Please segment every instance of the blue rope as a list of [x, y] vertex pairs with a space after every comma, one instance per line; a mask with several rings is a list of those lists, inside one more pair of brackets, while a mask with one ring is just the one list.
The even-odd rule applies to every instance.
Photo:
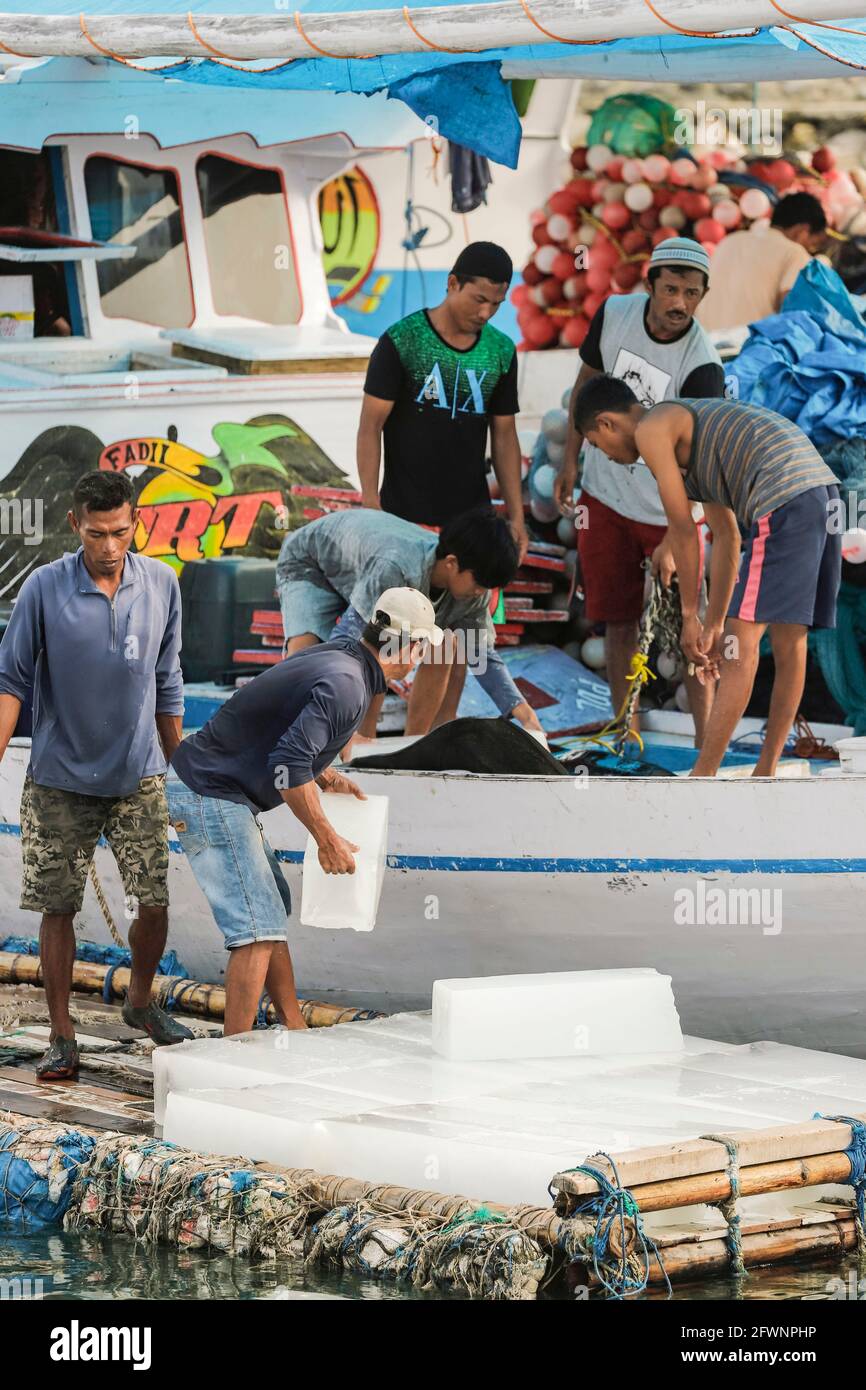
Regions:
[[828, 1115], [816, 1112], [813, 1118], [826, 1120], [850, 1126], [852, 1138], [850, 1146], [844, 1151], [851, 1165], [849, 1181], [854, 1190], [858, 1231], [858, 1247], [862, 1253], [866, 1253], [866, 1123], [854, 1117], [839, 1115]]
[[[655, 1257], [664, 1276], [669, 1299], [672, 1295], [671, 1284], [655, 1242], [645, 1231], [636, 1201], [630, 1192], [622, 1187], [615, 1162], [608, 1154], [600, 1152], [590, 1157], [604, 1159], [610, 1164], [614, 1177], [613, 1183], [600, 1168], [589, 1162], [563, 1171], [587, 1174], [597, 1182], [600, 1191], [591, 1195], [571, 1212], [570, 1216], [587, 1215], [596, 1217], [596, 1225], [591, 1241], [594, 1274], [611, 1298], [619, 1300], [645, 1292], [648, 1282], [651, 1258]], [[627, 1255], [628, 1239], [626, 1217], [633, 1222], [638, 1248], [637, 1257]], [[610, 1250], [611, 1232], [619, 1225], [621, 1255], [617, 1257]], [[568, 1255], [574, 1255], [569, 1246], [567, 1224], [558, 1237], [558, 1242]], [[552, 1184], [548, 1191], [553, 1198]]]
[[160, 1005], [166, 1012], [170, 1012], [178, 1007], [184, 995], [198, 987], [198, 982], [180, 977], [172, 980], [161, 1001]]
[[110, 1004], [113, 998], [112, 987], [114, 975], [122, 963], [118, 962], [109, 966], [104, 979], [102, 991], [102, 999], [104, 1003]]
[[272, 1002], [270, 995], [265, 991], [259, 1000], [256, 1018], [253, 1027], [259, 1029], [265, 1029], [269, 1026], [267, 1016], [268, 1009]]

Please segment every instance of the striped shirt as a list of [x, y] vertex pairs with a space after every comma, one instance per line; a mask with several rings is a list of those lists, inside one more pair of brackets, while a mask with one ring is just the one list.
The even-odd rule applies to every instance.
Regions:
[[757, 520], [800, 495], [816, 487], [833, 485], [839, 482], [804, 433], [792, 421], [764, 407], [726, 399], [677, 399], [675, 403], [687, 408], [693, 416], [694, 430], [687, 471], [683, 479], [689, 500], [720, 503], [734, 512], [741, 527], [750, 528]]

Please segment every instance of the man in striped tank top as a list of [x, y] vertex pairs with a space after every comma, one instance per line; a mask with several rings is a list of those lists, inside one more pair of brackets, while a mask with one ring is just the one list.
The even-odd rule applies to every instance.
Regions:
[[[776, 671], [765, 738], [753, 775], [772, 777], [799, 708], [805, 680], [807, 634], [809, 627], [833, 627], [841, 569], [841, 536], [830, 526], [838, 497], [837, 480], [803, 432], [793, 422], [765, 408], [726, 399], [668, 400], [646, 410], [625, 382], [607, 375], [595, 377], [580, 390], [574, 405], [575, 426], [614, 462], [630, 466], [641, 457], [657, 482], [667, 519], [683, 603], [682, 651], [701, 679], [719, 681], [701, 751], [691, 775], [714, 776], [736, 727], [748, 704], [757, 668], [761, 636], [769, 626]], [[701, 501], [713, 537], [709, 601], [703, 622], [698, 618], [699, 544], [691, 513], [691, 501]]]

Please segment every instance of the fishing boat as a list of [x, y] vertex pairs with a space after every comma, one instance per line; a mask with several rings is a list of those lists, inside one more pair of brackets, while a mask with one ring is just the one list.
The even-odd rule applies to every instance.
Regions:
[[[117, 15], [87, 22], [67, 4], [55, 3], [50, 26], [33, 16], [0, 22], [4, 52], [24, 50], [37, 60], [5, 59], [0, 93], [0, 158], [27, 152], [41, 161], [54, 198], [55, 224], [0, 227], [0, 259], [23, 268], [55, 267], [53, 311], [69, 332], [31, 337], [36, 302], [6, 311], [13, 335], [0, 344], [0, 399], [4, 414], [0, 599], [8, 603], [33, 567], [64, 553], [69, 485], [89, 466], [125, 471], [136, 479], [141, 516], [136, 547], [176, 566], [208, 557], [273, 555], [281, 529], [301, 519], [292, 485], [355, 484], [352, 456], [364, 366], [375, 339], [339, 317], [322, 257], [334, 209], [352, 207], [361, 243], [376, 195], [348, 176], [358, 161], [430, 140], [431, 130], [515, 163], [513, 121], [500, 121], [499, 54], [471, 64], [436, 54], [437, 79], [422, 97], [404, 87], [431, 67], [430, 43], [404, 32], [387, 69], [362, 79], [358, 33], [344, 16], [308, 15], [305, 25], [188, 24], [180, 13], [138, 35], [119, 31]], [[356, 770], [363, 789], [390, 797], [389, 861], [378, 920], [372, 934], [291, 927], [301, 987], [322, 997], [395, 1007], [425, 1004], [436, 977], [645, 965], [672, 975], [687, 1030], [731, 1042], [756, 1037], [862, 1054], [865, 994], [859, 921], [863, 889], [862, 776], [833, 774], [709, 782], [677, 777], [548, 778]], [[733, 77], [761, 71], [770, 44], [781, 74], [800, 77], [851, 70], [812, 25], [701, 44], [676, 36], [657, 43], [666, 26], [641, 4], [594, 22], [557, 2], [562, 44], [546, 37], [525, 7], [503, 5], [506, 78], [588, 74], [697, 77], [725, 54]], [[225, 952], [211, 915], [175, 842], [171, 885], [173, 943], [189, 975], [216, 983], [224, 974]], [[27, 740], [16, 740], [0, 766], [0, 913], [6, 930], [32, 933], [33, 918], [18, 911], [20, 790], [28, 758]], [[304, 835], [282, 808], [263, 819], [299, 904]], [[554, 404], [574, 376], [574, 354], [524, 354], [521, 372], [553, 372], [523, 399]], [[126, 921], [111, 854], [100, 847], [95, 864], [115, 929]], [[429, 14], [434, 44], [469, 47], [456, 5]], [[106, 914], [89, 889], [79, 929], [95, 942], [111, 940]], [[389, 273], [368, 247], [364, 260], [329, 276], [351, 295], [373, 268]], [[715, 22], [775, 23], [771, 6], [733, 4]], [[406, 14], [398, 7], [381, 11], [389, 36]], [[842, 5], [818, 0], [822, 20], [844, 17]], [[315, 44], [337, 56], [296, 64]], [[272, 77], [242, 63], [275, 59]], [[621, 43], [617, 67], [608, 67], [610, 37]], [[686, 25], [701, 6], [673, 6]]]

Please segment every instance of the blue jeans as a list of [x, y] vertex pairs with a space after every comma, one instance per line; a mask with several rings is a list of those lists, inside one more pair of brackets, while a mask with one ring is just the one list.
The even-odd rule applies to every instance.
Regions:
[[193, 791], [169, 768], [166, 785], [170, 822], [174, 827], [193, 873], [210, 906], [228, 950], [262, 941], [286, 941], [286, 921], [291, 911], [291, 893], [275, 855], [252, 811], [244, 805], [211, 797], [203, 797]]

